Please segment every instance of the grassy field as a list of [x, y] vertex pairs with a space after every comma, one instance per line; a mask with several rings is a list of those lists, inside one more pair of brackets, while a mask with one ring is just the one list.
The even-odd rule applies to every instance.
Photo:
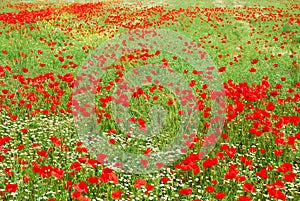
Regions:
[[76, 1], [72, 2], [30, 1], [0, 1], [0, 174], [0, 200], [44, 200], [48, 201], [81, 200], [154, 200], [195, 201], [214, 200], [243, 201], [300, 200], [300, 151], [300, 103], [300, 71], [299, 64], [300, 32], [300, 9], [298, 1], [186, 1], [182, 2], [174, 0], [149, 2], [129, 1]]

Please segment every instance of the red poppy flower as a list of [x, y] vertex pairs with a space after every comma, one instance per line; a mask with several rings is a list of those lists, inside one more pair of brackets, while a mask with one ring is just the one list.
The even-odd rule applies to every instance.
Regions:
[[141, 160], [141, 164], [144, 168], [148, 168], [147, 167], [149, 163], [148, 160], [143, 160], [145, 159]]
[[267, 188], [267, 190], [271, 197], [274, 198], [280, 199], [285, 201], [286, 199], [286, 195], [279, 190], [277, 190], [274, 188]]
[[17, 189], [18, 185], [16, 184], [6, 184], [6, 187], [5, 192], [15, 192]]
[[72, 182], [68, 180], [64, 185], [65, 190], [72, 190], [73, 184]]
[[57, 179], [62, 180], [64, 175], [64, 169], [60, 169], [56, 167], [54, 168], [52, 168], [52, 175], [57, 178]]
[[78, 184], [75, 184], [74, 187], [78, 192], [83, 193], [87, 193], [88, 191], [88, 186], [86, 182], [83, 181]]
[[115, 144], [115, 140], [113, 139], [109, 139], [109, 143], [111, 144]]
[[106, 154], [96, 154], [98, 162], [102, 164], [103, 164], [104, 160], [107, 156]]
[[180, 194], [181, 195], [188, 195], [192, 193], [193, 192], [192, 188], [182, 188], [182, 190], [181, 188], [179, 192]]
[[121, 195], [122, 197], [123, 192], [120, 190], [116, 191], [112, 191], [112, 196], [114, 200], [116, 200], [120, 199]]
[[252, 198], [248, 196], [240, 196], [237, 201], [252, 201]]
[[282, 155], [283, 151], [284, 150], [279, 149], [275, 149], [277, 150], [274, 150], [274, 154], [277, 156], [278, 156]]
[[149, 192], [150, 191], [154, 188], [154, 185], [148, 184], [146, 184], [146, 190], [145, 194], [147, 195]]
[[79, 162], [76, 162], [72, 163], [72, 165], [70, 167], [72, 170], [79, 171], [81, 170], [81, 166]]
[[142, 179], [137, 179], [135, 182], [134, 186], [137, 188], [140, 188], [146, 184], [146, 180]]
[[256, 189], [254, 185], [250, 183], [245, 183], [243, 186], [244, 191], [247, 192], [255, 192], [255, 188]]
[[226, 197], [226, 194], [223, 192], [219, 192], [215, 194], [215, 198], [218, 199], [222, 199]]
[[235, 179], [236, 181], [241, 182], [245, 181], [247, 179], [246, 176], [236, 176]]
[[48, 157], [47, 151], [43, 150], [39, 150], [41, 151], [37, 151], [37, 154], [45, 158], [49, 158]]
[[288, 182], [293, 182], [293, 181], [295, 178], [297, 174], [295, 173], [291, 173], [283, 175], [283, 180], [287, 181]]
[[268, 175], [266, 169], [261, 169], [260, 171], [256, 173], [256, 176], [258, 176], [262, 178], [263, 179], [267, 179], [268, 177]]
[[22, 129], [21, 130], [22, 133], [27, 133], [28, 131], [28, 129], [26, 128], [24, 128]]
[[230, 179], [234, 179], [237, 175], [239, 172], [239, 171], [235, 169], [231, 169], [224, 175], [225, 179], [229, 180]]
[[255, 59], [251, 61], [251, 64], [255, 64], [258, 63], [259, 60]]
[[87, 178], [87, 181], [92, 184], [98, 184], [98, 177], [92, 176], [91, 176]]
[[234, 158], [236, 153], [237, 148], [230, 148], [226, 153], [230, 158]]
[[208, 159], [203, 162], [203, 167], [206, 168], [204, 169], [209, 168], [217, 164], [218, 164], [218, 159], [216, 158], [210, 158]]
[[205, 188], [207, 192], [212, 193], [216, 192], [215, 191], [215, 188], [212, 186], [208, 186]]
[[218, 70], [218, 72], [224, 72], [226, 69], [226, 67], [220, 67]]
[[71, 194], [71, 198], [74, 199], [78, 200], [81, 196], [81, 193], [79, 192], [72, 192]]

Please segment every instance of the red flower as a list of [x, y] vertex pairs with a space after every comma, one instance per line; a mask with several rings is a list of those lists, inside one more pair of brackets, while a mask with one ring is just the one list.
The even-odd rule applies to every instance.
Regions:
[[233, 169], [231, 169], [224, 175], [225, 179], [229, 180], [230, 179], [234, 179], [237, 175], [239, 172], [240, 171]]
[[64, 174], [64, 170], [63, 169], [55, 168], [57, 167], [53, 168], [52, 169], [52, 175], [58, 179], [60, 180], [63, 179]]
[[287, 162], [285, 163], [284, 163], [280, 166], [277, 168], [277, 172], [282, 172], [286, 173], [286, 172], [294, 170], [293, 169], [293, 165], [291, 163]]
[[141, 163], [144, 168], [147, 168], [149, 162], [147, 161], [149, 160], [141, 160]]
[[137, 179], [135, 182], [134, 186], [137, 188], [140, 188], [146, 184], [146, 180], [142, 179]]
[[96, 154], [97, 158], [97, 161], [102, 164], [104, 163], [104, 159], [108, 156], [105, 154]]
[[6, 187], [5, 192], [15, 192], [17, 189], [18, 185], [16, 184], [6, 184]]
[[274, 150], [274, 154], [277, 156], [278, 156], [282, 155], [283, 151], [284, 150], [279, 149], [275, 149], [277, 150]]
[[286, 188], [284, 186], [285, 183], [284, 182], [280, 180], [275, 180], [277, 181], [273, 182], [273, 184], [267, 184], [267, 187], [284, 188], [282, 189]]
[[90, 198], [86, 196], [81, 196], [77, 199], [80, 201], [90, 201]]
[[58, 58], [60, 62], [63, 62], [64, 60], [64, 58], [62, 57], [60, 57]]
[[26, 128], [22, 128], [24, 129], [21, 129], [22, 134], [23, 133], [27, 133], [28, 129]]
[[114, 139], [110, 139], [109, 142], [111, 144], [115, 144], [115, 140]]
[[215, 191], [215, 188], [212, 186], [208, 186], [205, 188], [207, 192], [212, 193], [216, 192]]
[[249, 159], [245, 157], [241, 156], [240, 157], [240, 161], [246, 165], [246, 166], [251, 167], [252, 167], [252, 160]]
[[115, 182], [113, 183], [116, 184], [118, 183], [118, 178], [115, 174], [111, 172], [112, 173], [106, 173], [102, 171], [103, 173], [100, 178], [100, 182], [101, 181], [105, 183], [111, 181]]
[[87, 193], [88, 191], [88, 186], [86, 182], [83, 181], [78, 184], [75, 184], [74, 187], [78, 192], [83, 193]]
[[283, 180], [287, 181], [288, 182], [293, 182], [293, 181], [297, 174], [295, 173], [288, 173], [290, 174], [286, 174], [283, 176]]
[[73, 186], [72, 182], [68, 180], [64, 185], [65, 190], [72, 190], [72, 186]]
[[79, 162], [74, 162], [70, 167], [71, 169], [77, 171], [81, 170], [81, 166]]
[[30, 179], [31, 178], [27, 175], [23, 175], [23, 179], [25, 183], [28, 183]]
[[215, 185], [219, 183], [218, 182], [217, 180], [212, 180], [212, 182], [211, 183]]
[[72, 192], [71, 195], [72, 200], [73, 199], [77, 199], [77, 200], [81, 197], [81, 193], [79, 192]]
[[161, 177], [161, 182], [166, 183], [170, 180], [168, 179], [170, 178], [164, 177], [162, 179]]
[[247, 192], [255, 192], [255, 188], [256, 189], [254, 185], [250, 183], [245, 183], [243, 186], [244, 191]]
[[268, 102], [267, 105], [266, 109], [269, 111], [273, 111], [275, 108], [275, 106], [273, 102]]
[[114, 200], [116, 200], [120, 199], [121, 195], [122, 197], [123, 192], [120, 190], [116, 191], [112, 191], [112, 195]]
[[220, 67], [218, 70], [218, 72], [224, 72], [226, 69], [226, 67]]
[[252, 198], [247, 196], [240, 196], [238, 200], [236, 201], [252, 201]]
[[152, 149], [148, 147], [147, 149], [142, 152], [149, 157], [150, 157], [150, 154], [148, 153], [152, 152]]
[[40, 174], [42, 178], [49, 177], [51, 177], [53, 168], [52, 167], [51, 165], [46, 165], [48, 166], [42, 166], [40, 170], [38, 171]]
[[234, 158], [235, 156], [235, 155], [237, 148], [230, 148], [226, 153], [230, 158]]
[[4, 94], [6, 94], [10, 91], [7, 89], [3, 89], [2, 92]]
[[28, 69], [26, 68], [22, 68], [22, 71], [25, 73], [29, 72], [28, 71]]
[[280, 199], [285, 201], [286, 199], [286, 195], [281, 192], [280, 190], [276, 190], [275, 188], [267, 188], [268, 192], [272, 198], [275, 198]]
[[246, 176], [236, 176], [235, 179], [236, 181], [241, 182], [245, 181], [247, 179]]
[[24, 149], [25, 146], [22, 144], [21, 144], [17, 146], [17, 149], [20, 150]]
[[206, 160], [203, 162], [203, 167], [205, 168], [209, 168], [217, 164], [218, 164], [218, 159], [216, 158], [210, 158]]
[[226, 197], [226, 194], [223, 192], [219, 192], [215, 194], [215, 198], [218, 199], [222, 199]]
[[45, 158], [48, 158], [48, 155], [46, 151], [44, 150], [39, 150], [41, 151], [37, 151], [37, 154]]
[[0, 162], [3, 162], [4, 160], [4, 155], [3, 157], [0, 153]]
[[229, 148], [230, 147], [226, 144], [223, 144], [220, 146], [220, 150], [228, 150]]
[[260, 148], [260, 152], [263, 154], [267, 152], [268, 151], [262, 148]]
[[147, 195], [149, 191], [151, 191], [154, 187], [154, 185], [148, 184], [146, 184], [146, 190], [145, 194]]
[[251, 64], [255, 64], [258, 63], [259, 60], [255, 59], [251, 61]]
[[262, 178], [263, 179], [267, 179], [268, 177], [266, 169], [261, 169], [260, 171], [256, 173], [256, 176], [258, 176]]
[[89, 176], [91, 177], [87, 178], [87, 181], [92, 184], [98, 184], [98, 177], [93, 176]]
[[191, 189], [193, 188], [182, 188], [181, 190], [180, 188], [180, 192], [179, 190], [180, 195], [187, 195], [191, 194], [193, 190]]
[[227, 140], [228, 139], [228, 135], [227, 134], [223, 134], [221, 135], [223, 139]]
[[78, 160], [80, 163], [86, 163], [87, 159], [87, 157], [79, 157]]

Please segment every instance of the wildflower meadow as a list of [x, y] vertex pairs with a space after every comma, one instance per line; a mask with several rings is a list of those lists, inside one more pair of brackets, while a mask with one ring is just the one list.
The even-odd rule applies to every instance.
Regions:
[[0, 201], [110, 201], [114, 200], [151, 201], [300, 201], [300, 55], [300, 5], [298, 0], [248, 0], [185, 1], [173, 0], [160, 1], [116, 0], [95, 1], [79, 0], [42, 1], [32, 0], [1, 0], [0, 5]]

